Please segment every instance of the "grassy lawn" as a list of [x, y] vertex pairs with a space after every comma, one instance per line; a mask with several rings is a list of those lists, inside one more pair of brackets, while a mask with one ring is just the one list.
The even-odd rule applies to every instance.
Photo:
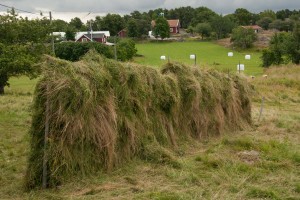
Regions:
[[[267, 79], [261, 78], [250, 80], [256, 89], [253, 99], [252, 113], [253, 117], [253, 126], [247, 130], [229, 133], [203, 141], [184, 144], [176, 149], [174, 157], [181, 167], [176, 167], [163, 163], [147, 163], [140, 160], [133, 160], [124, 166], [109, 173], [103, 173], [80, 179], [71, 180], [64, 185], [48, 190], [36, 190], [26, 193], [23, 188], [23, 180], [26, 169], [29, 146], [29, 138], [27, 133], [30, 126], [32, 96], [36, 80], [30, 80], [24, 77], [10, 79], [11, 87], [6, 89], [6, 94], [0, 97], [0, 199], [155, 199], [159, 200], [166, 199], [255, 199], [299, 199], [300, 193], [300, 97], [300, 67], [294, 67], [289, 70], [285, 68], [271, 69], [265, 72], [269, 75]], [[265, 97], [264, 111], [260, 122], [258, 119], [262, 96]]]
[[[154, 66], [159, 66], [168, 61], [160, 60], [160, 56], [164, 55], [169, 57], [171, 61], [176, 61], [188, 64], [189, 65], [193, 65], [194, 61], [189, 58], [190, 54], [197, 54], [197, 63], [200, 67], [207, 66], [212, 66], [218, 69], [223, 70], [236, 70], [239, 62], [245, 65], [245, 73], [249, 75], [255, 75], [262, 74], [263, 70], [260, 66], [261, 62], [260, 59], [261, 53], [257, 52], [238, 52], [234, 51], [234, 57], [228, 57], [227, 53], [232, 51], [232, 50], [210, 42], [154, 42], [150, 43], [142, 43], [136, 44], [138, 51], [137, 53], [143, 57], [136, 57], [135, 62], [142, 64]], [[245, 55], [250, 54], [252, 58], [249, 60], [245, 60]]]

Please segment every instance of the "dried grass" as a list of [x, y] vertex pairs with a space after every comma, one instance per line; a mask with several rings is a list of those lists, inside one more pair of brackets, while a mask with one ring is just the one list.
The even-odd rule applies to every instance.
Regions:
[[202, 70], [176, 63], [168, 63], [159, 71], [155, 69], [133, 64], [122, 64], [102, 57], [90, 51], [81, 61], [73, 63], [50, 57], [47, 57], [43, 67], [44, 75], [37, 85], [35, 93], [35, 99], [31, 133], [31, 153], [26, 178], [26, 188], [33, 188], [41, 185], [42, 177], [42, 160], [44, 153], [45, 105], [47, 97], [50, 104], [50, 123], [49, 144], [46, 151], [48, 156], [48, 178], [49, 186], [54, 186], [75, 175], [89, 175], [101, 170], [110, 170], [137, 156], [143, 159], [157, 162], [161, 160], [159, 154], [161, 154], [163, 163], [179, 164], [172, 160], [171, 149], [177, 146], [181, 140], [200, 139], [229, 130], [240, 129], [251, 123], [251, 110], [249, 96], [250, 90], [246, 81], [235, 75], [229, 76], [213, 70]]

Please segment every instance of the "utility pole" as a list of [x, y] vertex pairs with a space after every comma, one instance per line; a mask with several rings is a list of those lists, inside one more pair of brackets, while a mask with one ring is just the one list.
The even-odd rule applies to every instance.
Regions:
[[92, 21], [90, 19], [90, 25], [91, 37], [91, 41], [93, 41], [93, 34], [92, 25]]

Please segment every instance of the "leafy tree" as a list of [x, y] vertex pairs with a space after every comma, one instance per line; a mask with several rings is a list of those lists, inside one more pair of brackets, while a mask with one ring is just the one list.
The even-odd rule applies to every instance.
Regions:
[[158, 17], [155, 22], [155, 26], [153, 30], [154, 35], [156, 38], [160, 37], [162, 39], [170, 37], [170, 28], [168, 23], [166, 19], [162, 17]]
[[273, 20], [277, 19], [276, 18], [276, 13], [274, 11], [270, 10], [264, 10], [264, 11], [259, 13], [260, 19], [264, 18], [268, 17], [266, 18], [271, 18]]
[[240, 25], [250, 25], [252, 21], [252, 13], [250, 13], [247, 9], [241, 8], [239, 8], [235, 10], [234, 14], [237, 20], [237, 23]]
[[86, 30], [86, 28], [80, 18], [76, 17], [72, 19], [71, 20], [69, 24], [70, 26], [74, 27], [77, 31]]
[[131, 39], [121, 39], [117, 44], [116, 49], [117, 47], [117, 54], [118, 60], [124, 61], [131, 60], [135, 54], [136, 54], [137, 50], [135, 47], [135, 44], [133, 40]]
[[212, 30], [212, 29], [209, 23], [200, 23], [195, 27], [195, 31], [201, 35], [203, 41], [204, 36], [205, 37], [209, 37]]
[[293, 63], [298, 64], [300, 63], [300, 23], [296, 23], [294, 27], [292, 35], [289, 36], [291, 37], [286, 37], [286, 40], [284, 44], [286, 50], [285, 51], [286, 53]]
[[195, 26], [200, 23], [208, 23], [211, 18], [217, 15], [215, 12], [206, 7], [199, 7], [195, 9], [195, 12], [191, 22], [192, 27], [193, 26]]
[[269, 49], [263, 49], [262, 54], [262, 56], [260, 57], [262, 61], [262, 65], [263, 67], [267, 67], [271, 66], [276, 58], [276, 56], [274, 52]]
[[138, 27], [137, 23], [135, 19], [130, 19], [128, 22], [127, 26], [128, 36], [129, 37], [134, 37], [132, 38], [137, 37], [141, 34], [138, 33]]
[[[186, 28], [191, 25], [191, 23], [193, 19], [195, 16], [195, 9], [189, 6], [185, 7], [183, 7], [172, 9], [169, 11], [168, 16], [169, 19], [179, 19], [181, 24], [182, 29], [183, 28]], [[195, 24], [197, 24], [196, 22]]]
[[289, 39], [290, 41], [291, 35], [292, 34], [283, 32], [281, 33], [275, 33], [271, 39], [269, 47], [267, 50], [264, 50], [261, 58], [263, 62], [263, 67], [267, 67], [274, 64], [277, 65], [278, 65], [284, 62], [283, 55], [285, 55], [287, 52], [287, 47]]
[[213, 30], [216, 34], [218, 40], [219, 39], [226, 37], [230, 32], [231, 34], [232, 29], [235, 27], [235, 23], [228, 18], [224, 17], [220, 15], [219, 15], [212, 17], [212, 18], [210, 22], [212, 28], [212, 32]]
[[139, 11], [134, 11], [130, 13], [131, 18], [136, 19], [142, 19], [143, 16], [142, 15]]
[[0, 95], [5, 93], [4, 92], [4, 87], [9, 85], [8, 81], [10, 77], [15, 76], [26, 75], [30, 77], [35, 77], [38, 73], [39, 72], [38, 67], [34, 67], [33, 65], [37, 62], [39, 58], [35, 55], [34, 49], [35, 47], [31, 45], [5, 45], [1, 43], [0, 44]]
[[238, 28], [233, 29], [233, 32], [231, 38], [231, 42], [233, 42], [233, 45], [240, 48], [244, 49], [252, 47], [253, 43], [257, 40], [257, 36], [254, 31], [255, 30], [249, 29], [247, 29], [242, 27], [238, 27]]
[[288, 20], [282, 21], [284, 20], [275, 20], [271, 23], [269, 25], [270, 28], [279, 30], [280, 31], [288, 31], [293, 29], [293, 25], [292, 21], [287, 19]]
[[52, 30], [55, 32], [64, 32], [66, 31], [68, 27], [68, 23], [66, 21], [58, 19], [59, 20], [53, 20], [52, 23]]
[[286, 18], [290, 18], [288, 17], [294, 13], [288, 9], [284, 9], [286, 10], [281, 10], [276, 12], [276, 18], [278, 19], [285, 20]]
[[75, 39], [75, 30], [71, 28], [68, 28], [65, 33], [65, 37], [66, 41], [74, 41]]
[[102, 30], [107, 30], [111, 32], [109, 33], [113, 36], [117, 35], [119, 31], [120, 31], [125, 28], [125, 24], [124, 20], [120, 15], [116, 14], [107, 14], [106, 16], [102, 18], [102, 24], [101, 26]]
[[191, 26], [190, 25], [187, 29], [187, 33], [189, 33], [193, 35], [196, 31], [195, 32], [195, 27]]
[[264, 29], [264, 30], [268, 30], [269, 29], [269, 25], [272, 23], [273, 19], [269, 17], [264, 17], [260, 19], [260, 20], [256, 23]]
[[103, 30], [105, 29], [102, 29], [103, 23], [103, 21], [101, 17], [100, 16], [96, 16], [95, 18], [96, 19], [92, 21], [92, 27], [94, 31], [98, 31]]
[[13, 14], [0, 16], [0, 84], [0, 94], [4, 94], [4, 87], [9, 85], [8, 82], [9, 78], [13, 76], [26, 75], [31, 77], [36, 75], [38, 71], [34, 64], [38, 62], [42, 54], [47, 53], [49, 48], [46, 45], [48, 41], [51, 30], [50, 21], [46, 19], [37, 20], [31, 20], [20, 18], [19, 19], [14, 12], [10, 12]]

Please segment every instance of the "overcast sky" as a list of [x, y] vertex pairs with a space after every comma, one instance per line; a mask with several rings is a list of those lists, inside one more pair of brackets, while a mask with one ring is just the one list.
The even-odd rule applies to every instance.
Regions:
[[[36, 13], [43, 11], [53, 11], [53, 17], [57, 19], [60, 18], [67, 20], [76, 16], [84, 20], [87, 20], [97, 15], [104, 15], [108, 13], [128, 14], [135, 10], [142, 11], [140, 12], [151, 10], [149, 9], [164, 8], [169, 9], [178, 7], [187, 6], [196, 7], [203, 6], [207, 7], [220, 14], [226, 14], [233, 13], [238, 8], [246, 8], [251, 12], [258, 13], [266, 9], [270, 9], [275, 11], [285, 9], [295, 10], [300, 10], [300, 0], [0, 0], [0, 4], [1, 4]], [[0, 11], [5, 11], [8, 9], [0, 5]]]

